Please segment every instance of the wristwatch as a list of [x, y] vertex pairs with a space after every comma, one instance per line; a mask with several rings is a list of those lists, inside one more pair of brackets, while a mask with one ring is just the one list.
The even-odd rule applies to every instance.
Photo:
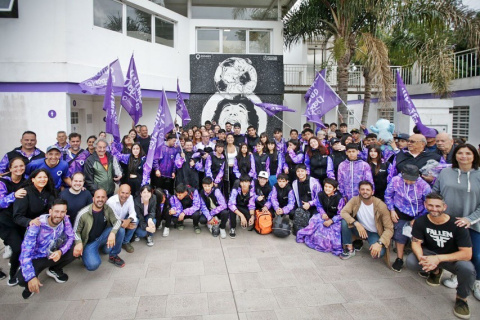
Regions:
[[384, 245], [380, 240], [378, 241], [377, 242], [377, 243], [384, 247]]

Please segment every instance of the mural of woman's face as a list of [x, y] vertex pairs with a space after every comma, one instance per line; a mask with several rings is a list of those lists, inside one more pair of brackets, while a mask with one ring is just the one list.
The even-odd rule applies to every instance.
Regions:
[[218, 122], [222, 124], [227, 122], [234, 123], [240, 123], [242, 128], [245, 128], [249, 126], [248, 116], [248, 112], [244, 105], [240, 103], [236, 104], [230, 104], [224, 107], [220, 114]]

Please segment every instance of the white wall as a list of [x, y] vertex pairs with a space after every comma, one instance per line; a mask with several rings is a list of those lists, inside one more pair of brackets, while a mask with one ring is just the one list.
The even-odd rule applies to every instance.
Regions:
[[[68, 96], [64, 93], [0, 93], [0, 135], [2, 139], [0, 146], [0, 156], [16, 147], [20, 146], [20, 141], [22, 133], [27, 130], [33, 131], [37, 133], [37, 146], [44, 151], [50, 145], [56, 143], [56, 132], [62, 130], [69, 131], [69, 115], [66, 107]], [[55, 118], [50, 118], [48, 114], [49, 110], [55, 110], [56, 114]]]

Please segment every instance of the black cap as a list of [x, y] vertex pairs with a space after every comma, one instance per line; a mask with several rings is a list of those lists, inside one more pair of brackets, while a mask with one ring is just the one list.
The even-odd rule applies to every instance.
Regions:
[[403, 140], [408, 141], [409, 139], [409, 135], [404, 133], [401, 133], [397, 135], [398, 136], [394, 138], [398, 140]]
[[341, 142], [341, 140], [336, 138], [332, 138], [330, 141], [330, 145], [332, 145], [332, 146], [336, 143]]
[[351, 134], [356, 133], [360, 133], [360, 130], [356, 128], [352, 129], [350, 132]]
[[402, 169], [402, 177], [407, 180], [414, 181], [416, 181], [420, 174], [419, 175], [419, 170], [417, 166], [410, 164], [406, 164]]

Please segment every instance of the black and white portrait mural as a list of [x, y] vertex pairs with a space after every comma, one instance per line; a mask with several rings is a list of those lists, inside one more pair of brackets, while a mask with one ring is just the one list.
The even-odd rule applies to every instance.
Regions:
[[[258, 133], [265, 132], [272, 133], [274, 128], [282, 126], [281, 121], [273, 117], [268, 117], [264, 111], [254, 105], [254, 103], [266, 102], [277, 104], [282, 104], [282, 96], [284, 91], [283, 76], [283, 57], [267, 55], [225, 55], [197, 54], [191, 56], [191, 92], [187, 107], [193, 123], [203, 123], [207, 120], [214, 120], [223, 127], [226, 122], [234, 123], [239, 122], [242, 126], [242, 131], [252, 124], [257, 129]], [[277, 115], [281, 118], [281, 112]]]

